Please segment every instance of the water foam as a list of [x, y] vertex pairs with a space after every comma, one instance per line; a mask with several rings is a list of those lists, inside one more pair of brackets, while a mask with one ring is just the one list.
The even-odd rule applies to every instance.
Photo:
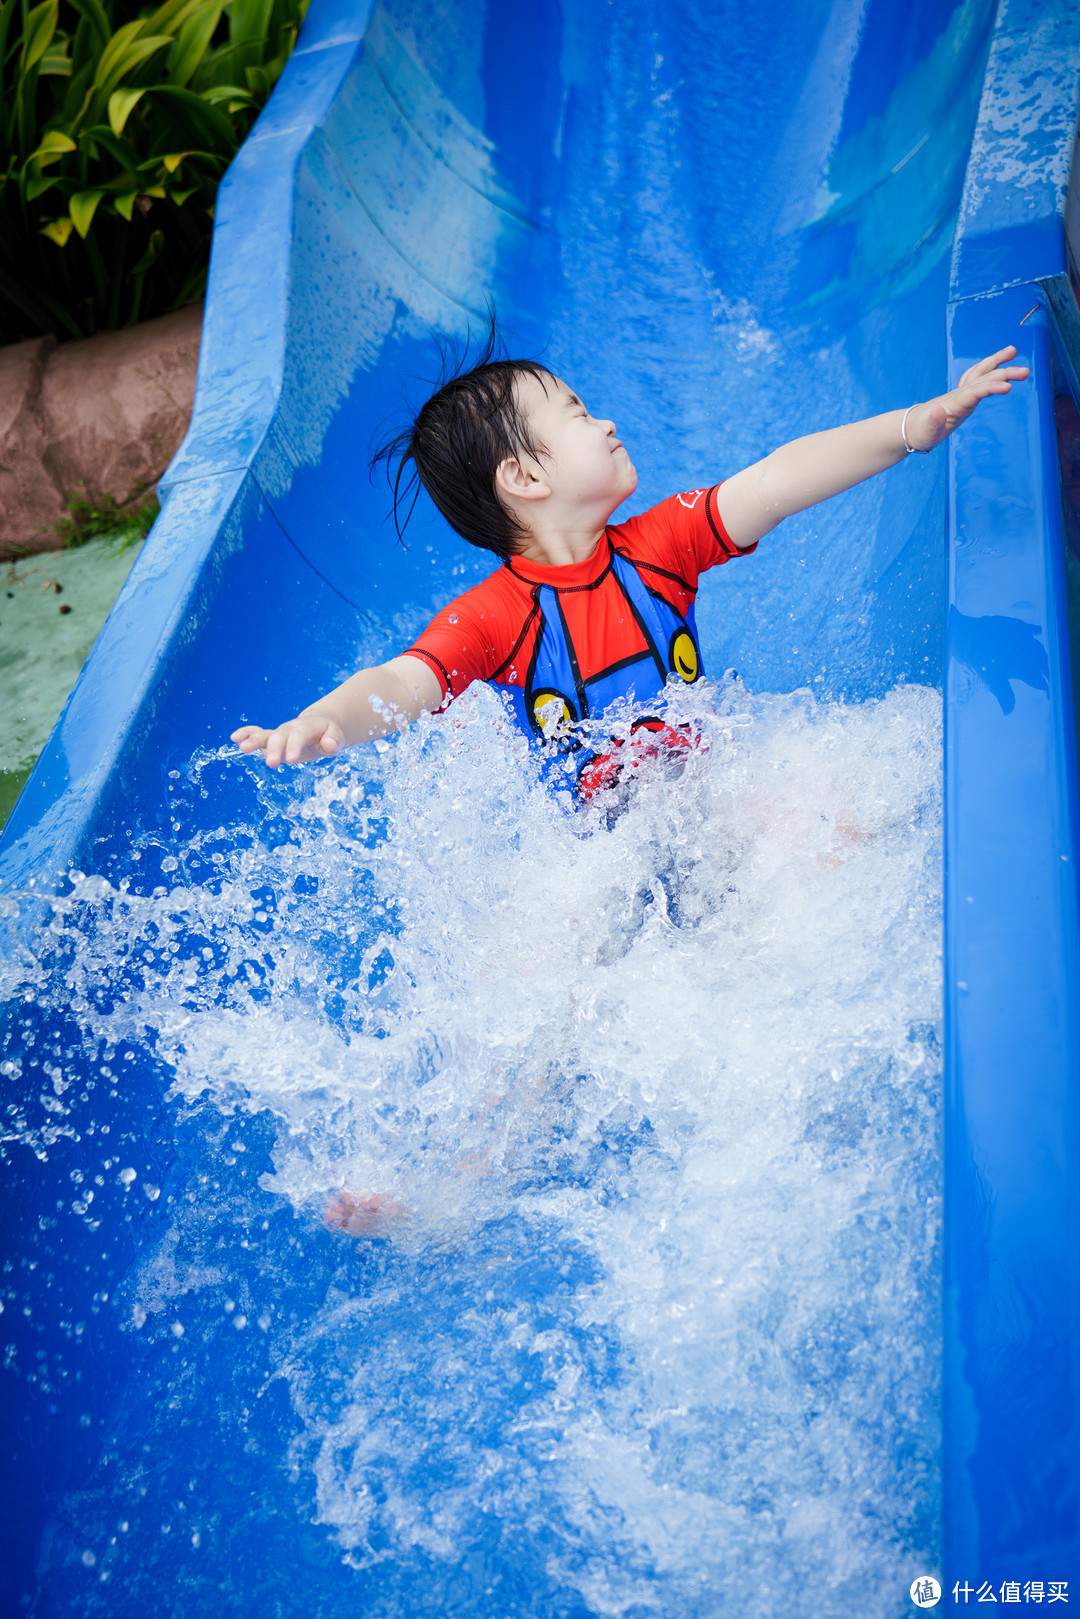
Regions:
[[[671, 697], [704, 740], [679, 780], [646, 779], [610, 827], [599, 809], [577, 814], [531, 780], [533, 765], [490, 690], [481, 687], [390, 745], [269, 786], [277, 830], [214, 828], [167, 852], [154, 894], [83, 878], [55, 908], [53, 939], [66, 941], [63, 993], [96, 1039], [149, 1042], [169, 1071], [174, 1106], [271, 1115], [277, 1122], [265, 1188], [294, 1205], [316, 1245], [327, 1199], [342, 1187], [383, 1197], [388, 1207], [363, 1292], [330, 1289], [279, 1367], [301, 1425], [290, 1462], [312, 1480], [317, 1516], [363, 1581], [371, 1612], [405, 1613], [413, 1588], [437, 1611], [697, 1615], [725, 1612], [885, 1614], [937, 1554], [940, 910], [940, 698], [910, 686], [864, 706], [818, 703], [808, 694], [756, 698], [734, 685]], [[212, 800], [223, 773], [262, 768], [218, 754], [195, 761], [193, 783]], [[155, 1266], [146, 1262], [140, 1310], [154, 1309]]]

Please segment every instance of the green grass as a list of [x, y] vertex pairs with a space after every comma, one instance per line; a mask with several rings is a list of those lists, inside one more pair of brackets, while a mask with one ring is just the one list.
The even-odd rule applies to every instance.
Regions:
[[109, 554], [125, 551], [146, 537], [160, 509], [156, 496], [151, 494], [135, 506], [140, 494], [144, 493], [144, 485], [136, 493], [132, 500], [121, 506], [108, 494], [93, 501], [77, 496], [68, 496], [66, 516], [53, 526], [66, 550], [82, 545], [93, 539], [107, 537], [114, 541]]
[[0, 770], [0, 829], [5, 824], [25, 783], [29, 776], [33, 767], [33, 761], [21, 769], [12, 771]]

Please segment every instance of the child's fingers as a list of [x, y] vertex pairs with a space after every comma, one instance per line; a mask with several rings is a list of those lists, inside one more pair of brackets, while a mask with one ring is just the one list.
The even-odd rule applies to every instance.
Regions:
[[293, 723], [285, 729], [285, 740], [284, 761], [291, 764], [302, 762], [310, 747], [316, 743], [323, 728]]
[[981, 374], [995, 369], [1006, 361], [1014, 357], [1017, 352], [1015, 346], [1010, 345], [975, 363], [969, 370], [973, 373]]
[[989, 373], [981, 380], [990, 382], [1020, 380], [1027, 378], [1030, 373], [1027, 366], [1015, 366], [1013, 367], [1000, 367]]
[[337, 727], [322, 720], [297, 719], [286, 722], [272, 731], [253, 726], [243, 726], [233, 732], [230, 738], [245, 754], [265, 749], [265, 762], [269, 768], [276, 768], [282, 763], [294, 764], [314, 755], [334, 756], [339, 752], [343, 744], [343, 738]]
[[997, 394], [1009, 393], [1012, 385], [1008, 379], [994, 375], [978, 383], [969, 385], [962, 393], [967, 396], [967, 400], [973, 404], [984, 398]]
[[341, 743], [336, 736], [335, 729], [324, 720], [294, 721], [288, 728], [285, 763], [301, 763], [305, 758], [320, 754], [336, 754]]
[[976, 385], [992, 384], [1003, 381], [1025, 380], [1029, 374], [1029, 368], [1025, 366], [1020, 367], [1003, 367], [989, 373], [984, 377], [976, 380]]
[[1013, 357], [1016, 351], [1010, 348], [986, 357], [972, 364], [961, 376], [958, 387], [963, 387], [980, 379], [986, 375], [994, 371], [1007, 360]]
[[958, 387], [962, 388], [976, 382], [982, 377], [997, 368], [997, 356], [991, 356], [970, 366], [961, 376]]
[[276, 768], [283, 762], [296, 762], [288, 758], [288, 753], [291, 730], [291, 726], [285, 725], [278, 728], [269, 735], [266, 746], [265, 762], [269, 768]]
[[964, 388], [957, 390], [959, 394], [968, 396], [973, 404], [984, 398], [997, 394], [1006, 394], [1011, 392], [1013, 382], [1025, 380], [1029, 374], [1027, 368], [1009, 368], [1011, 369], [994, 372], [969, 384]]
[[969, 376], [961, 381], [953, 395], [956, 412], [966, 418], [982, 399], [1011, 393], [1013, 382], [1026, 380], [1030, 374], [1028, 366], [1004, 367], [976, 377]]

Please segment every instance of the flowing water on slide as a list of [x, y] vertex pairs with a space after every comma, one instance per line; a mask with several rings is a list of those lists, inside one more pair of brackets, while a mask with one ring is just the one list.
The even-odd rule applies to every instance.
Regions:
[[[619, 818], [573, 812], [532, 779], [534, 765], [487, 687], [385, 746], [272, 781], [231, 752], [197, 758], [185, 784], [203, 826], [229, 772], [250, 772], [271, 809], [258, 824], [182, 834], [153, 897], [81, 877], [54, 911], [51, 969], [23, 967], [22, 990], [74, 1013], [88, 1050], [148, 1044], [168, 1079], [172, 1107], [273, 1118], [273, 1162], [262, 1187], [294, 1207], [301, 1250], [356, 1243], [371, 1258], [362, 1289], [331, 1285], [298, 1322], [272, 1307], [289, 1277], [261, 1276], [274, 1378], [287, 1387], [294, 1435], [269, 1467], [306, 1482], [320, 1536], [336, 1538], [373, 1615], [430, 1612], [645, 1615], [893, 1613], [913, 1574], [935, 1567], [939, 1480], [940, 696], [909, 686], [862, 705], [749, 694], [734, 680], [671, 695], [704, 739], [679, 780], [644, 779]], [[182, 1322], [211, 1271], [172, 1266], [169, 1231], [128, 1282], [129, 1331]], [[338, 1188], [382, 1199], [376, 1237], [326, 1236], [321, 1216]], [[219, 1214], [208, 1197], [174, 1217], [211, 1226]]]

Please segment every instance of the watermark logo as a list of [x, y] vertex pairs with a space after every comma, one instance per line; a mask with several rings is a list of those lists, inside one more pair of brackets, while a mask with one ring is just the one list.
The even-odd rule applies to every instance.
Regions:
[[[987, 1579], [976, 1585], [967, 1580], [955, 1582], [951, 1592], [952, 1604], [967, 1605], [972, 1602], [1012, 1605], [1052, 1605], [1056, 1603], [1067, 1604], [1069, 1600], [1068, 1581], [1019, 1580], [1004, 1580], [995, 1588]], [[917, 1603], [916, 1590], [920, 1582], [916, 1581], [911, 1587], [912, 1601]]]
[[921, 1608], [930, 1608], [936, 1606], [941, 1599], [942, 1589], [938, 1581], [931, 1576], [925, 1575], [916, 1578], [908, 1589], [912, 1603]]

